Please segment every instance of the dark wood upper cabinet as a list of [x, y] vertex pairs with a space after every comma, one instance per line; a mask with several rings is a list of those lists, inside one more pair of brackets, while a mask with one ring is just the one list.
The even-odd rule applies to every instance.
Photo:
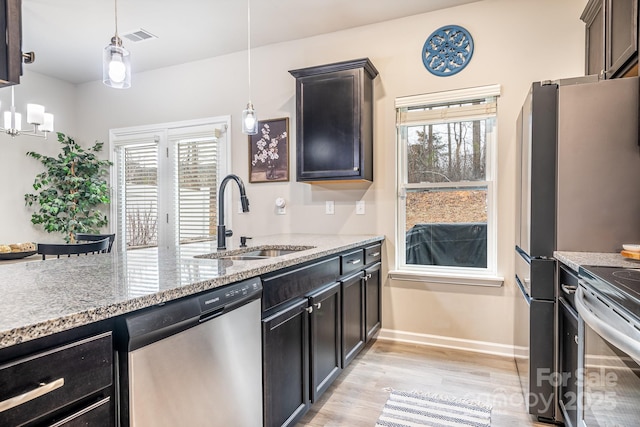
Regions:
[[586, 49], [585, 68], [586, 74], [601, 74], [605, 79], [633, 76], [637, 76], [638, 50], [638, 0], [590, 0], [584, 10], [581, 18], [586, 24], [585, 45]]
[[379, 74], [368, 58], [289, 71], [296, 79], [296, 115], [297, 181], [373, 181], [373, 80]]
[[20, 83], [20, 78], [22, 71], [21, 20], [21, 0], [2, 0], [0, 3], [0, 28], [4, 29], [4, 42], [0, 44], [0, 87], [4, 86], [8, 86]]

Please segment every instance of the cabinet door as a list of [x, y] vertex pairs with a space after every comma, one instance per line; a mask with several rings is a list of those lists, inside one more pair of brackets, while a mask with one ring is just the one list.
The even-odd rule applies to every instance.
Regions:
[[365, 270], [365, 321], [366, 341], [368, 342], [380, 328], [381, 324], [381, 279], [380, 275], [381, 263], [378, 263]]
[[293, 303], [263, 320], [263, 382], [264, 422], [267, 427], [293, 425], [310, 408], [309, 395], [309, 359], [307, 298], [301, 298]]
[[566, 427], [577, 427], [577, 410], [578, 388], [577, 384], [578, 364], [578, 315], [569, 305], [563, 297], [560, 297], [558, 305], [559, 340], [558, 369], [562, 373], [559, 389], [559, 405], [563, 413]]
[[315, 402], [341, 372], [341, 326], [340, 283], [336, 282], [309, 296], [309, 300], [312, 311], [310, 317], [310, 359], [311, 381], [311, 401]]
[[586, 23], [585, 44], [586, 51], [585, 62], [585, 71], [586, 75], [596, 74], [600, 74], [604, 71], [605, 63], [605, 13], [604, 0], [590, 0], [585, 9], [581, 18]]
[[298, 113], [301, 138], [298, 138], [297, 153], [297, 163], [298, 179], [339, 178], [349, 179], [360, 177], [360, 74], [357, 69], [300, 78], [298, 81], [299, 95]]
[[606, 53], [606, 78], [622, 77], [629, 69], [637, 56], [637, 23], [638, 15], [637, 8], [638, 0], [608, 0], [606, 13], [607, 17], [606, 28], [607, 28], [606, 37], [607, 46]]
[[363, 272], [342, 280], [342, 303], [343, 343], [342, 347], [343, 363], [343, 369], [353, 360], [364, 346], [365, 342], [364, 319], [365, 319], [364, 306], [364, 287]]

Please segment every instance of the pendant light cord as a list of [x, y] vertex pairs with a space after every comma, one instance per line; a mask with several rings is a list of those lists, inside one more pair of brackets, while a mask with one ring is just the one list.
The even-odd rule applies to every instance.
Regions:
[[118, 22], [117, 17], [118, 11], [117, 4], [117, 0], [114, 0], [114, 2], [115, 8], [114, 6], [115, 12], [115, 35], [117, 39], [118, 37]]
[[251, 56], [250, 52], [251, 32], [250, 27], [251, 29], [251, 21], [250, 4], [250, 0], [247, 0], [247, 38], [248, 38], [247, 42], [248, 72], [248, 76], [249, 98], [250, 103], [251, 101]]

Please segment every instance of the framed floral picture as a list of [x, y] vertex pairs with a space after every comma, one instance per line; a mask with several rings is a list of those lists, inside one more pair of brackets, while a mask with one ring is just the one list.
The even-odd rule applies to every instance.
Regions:
[[258, 134], [249, 136], [249, 182], [254, 183], [289, 181], [289, 118], [274, 119], [258, 121]]

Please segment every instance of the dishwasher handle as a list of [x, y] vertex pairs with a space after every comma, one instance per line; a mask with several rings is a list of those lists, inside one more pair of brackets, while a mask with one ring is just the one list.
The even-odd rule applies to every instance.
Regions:
[[199, 323], [203, 323], [218, 317], [224, 313], [226, 312], [225, 307], [221, 307], [208, 313], [201, 315], [198, 320]]

